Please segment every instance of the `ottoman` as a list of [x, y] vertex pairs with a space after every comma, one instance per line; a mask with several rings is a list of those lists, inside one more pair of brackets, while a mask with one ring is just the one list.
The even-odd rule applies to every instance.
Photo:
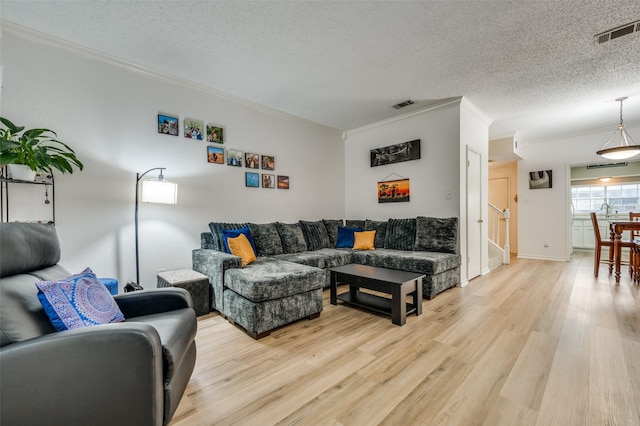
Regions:
[[188, 291], [191, 295], [194, 309], [197, 316], [208, 314], [210, 305], [210, 284], [207, 276], [190, 269], [179, 269], [159, 272], [157, 276], [157, 288], [168, 287], [179, 287]]

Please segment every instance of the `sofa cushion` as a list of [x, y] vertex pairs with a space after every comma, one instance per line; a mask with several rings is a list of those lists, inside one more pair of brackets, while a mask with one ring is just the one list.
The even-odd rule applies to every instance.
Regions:
[[389, 219], [387, 225], [385, 241], [385, 248], [389, 249], [406, 250], [413, 250], [415, 242], [416, 218], [411, 218], [409, 219]]
[[56, 329], [60, 331], [116, 322], [124, 321], [124, 317], [117, 304], [108, 290], [97, 278], [90, 268], [86, 268], [83, 272], [54, 281], [40, 281], [34, 284], [39, 290], [37, 295], [47, 315]]
[[460, 254], [456, 254], [429, 252], [381, 249], [373, 251], [353, 251], [353, 258], [354, 263], [399, 270], [424, 274], [437, 274], [458, 267], [461, 261]]
[[416, 220], [416, 236], [414, 250], [419, 251], [429, 251], [449, 253], [456, 253], [457, 243], [458, 217], [442, 218], [438, 218], [418, 216]]
[[225, 283], [226, 287], [241, 295], [245, 298], [254, 302], [276, 299], [321, 288], [325, 281], [325, 270], [271, 258], [262, 258], [244, 268], [227, 270], [225, 274]]
[[221, 230], [223, 237], [223, 242], [226, 252], [231, 254], [232, 253], [228, 244], [228, 238], [237, 238], [240, 234], [244, 234], [250, 244], [252, 248], [254, 253], [256, 252], [255, 242], [254, 241], [250, 230], [248, 226], [246, 226], [238, 229], [229, 230], [225, 229]]
[[334, 247], [336, 245], [338, 233], [338, 227], [344, 224], [342, 219], [323, 219], [322, 221], [325, 226], [329, 237], [331, 247]]
[[325, 260], [325, 256], [317, 251], [303, 251], [305, 252], [293, 253], [287, 253], [279, 255], [271, 256], [274, 258], [280, 260], [292, 262], [304, 265], [322, 269], [326, 268]]
[[376, 231], [363, 231], [359, 232], [354, 232], [354, 241], [353, 250], [375, 250], [374, 242]]
[[59, 262], [61, 255], [60, 247], [55, 228], [53, 225], [26, 223], [1, 223], [0, 252], [0, 277], [4, 277], [22, 273], [26, 273], [54, 265]]
[[325, 248], [317, 251], [316, 253], [324, 255], [324, 261], [326, 269], [345, 265], [353, 262], [352, 257], [352, 249], [345, 249]]
[[[227, 230], [231, 230], [240, 229], [247, 226], [247, 223], [232, 223], [214, 222], [210, 222], [209, 226], [213, 239], [210, 243], [214, 245], [211, 247], [205, 247], [207, 248], [211, 248], [218, 251], [225, 252], [224, 239], [222, 232], [223, 229]], [[209, 241], [206, 242], [209, 243]]]
[[365, 228], [366, 220], [359, 220], [347, 219], [345, 222], [345, 227], [353, 228], [356, 227]]
[[228, 238], [228, 243], [231, 253], [232, 254], [241, 258], [241, 263], [243, 267], [251, 263], [256, 260], [255, 252], [252, 246], [244, 233], [242, 233], [234, 238]]
[[354, 228], [347, 228], [342, 226], [338, 227], [338, 231], [337, 240], [335, 244], [335, 248], [353, 248], [354, 244], [354, 232], [361, 232], [363, 229], [358, 227]]
[[249, 227], [253, 236], [256, 247], [256, 252], [257, 256], [268, 256], [283, 253], [283, 246], [275, 223], [261, 224], [256, 224], [250, 223]]
[[369, 231], [373, 230], [376, 231], [375, 239], [374, 244], [376, 248], [384, 248], [385, 244], [387, 225], [388, 221], [377, 221], [366, 219], [365, 224], [364, 230]]
[[311, 222], [305, 221], [299, 221], [304, 235], [308, 250], [313, 251], [318, 249], [331, 247], [331, 245], [327, 230], [322, 221]]
[[299, 223], [289, 224], [278, 222], [277, 221], [276, 226], [281, 239], [284, 253], [298, 253], [308, 250], [302, 229]]

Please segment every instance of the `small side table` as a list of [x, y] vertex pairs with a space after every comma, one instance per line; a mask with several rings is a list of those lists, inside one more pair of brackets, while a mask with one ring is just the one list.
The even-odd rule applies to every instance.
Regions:
[[191, 294], [194, 309], [197, 316], [208, 314], [210, 311], [210, 284], [207, 276], [190, 269], [179, 269], [159, 272], [157, 276], [157, 288], [168, 287], [178, 287], [183, 288]]

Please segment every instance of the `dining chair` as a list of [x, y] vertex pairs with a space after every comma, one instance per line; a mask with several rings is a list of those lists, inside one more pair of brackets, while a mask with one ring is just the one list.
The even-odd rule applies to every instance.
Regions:
[[[614, 241], [610, 239], [603, 240], [601, 237], [597, 217], [595, 212], [591, 212], [590, 215], [595, 235], [595, 245], [596, 243], [594, 262], [594, 277], [598, 277], [600, 262], [609, 265], [609, 274], [612, 274], [614, 263]], [[621, 261], [621, 264], [630, 266], [630, 274], [634, 274], [633, 265], [634, 267], [634, 254], [633, 250], [635, 245], [633, 241], [625, 240], [621, 240], [620, 244], [623, 249], [628, 247], [629, 251], [629, 261]], [[603, 247], [609, 247], [609, 254], [608, 259], [602, 260], [601, 257], [601, 252]]]
[[[629, 212], [629, 221], [640, 221], [640, 212]], [[633, 240], [637, 239], [640, 235], [640, 231], [635, 230], [631, 230], [630, 233], [630, 239]]]

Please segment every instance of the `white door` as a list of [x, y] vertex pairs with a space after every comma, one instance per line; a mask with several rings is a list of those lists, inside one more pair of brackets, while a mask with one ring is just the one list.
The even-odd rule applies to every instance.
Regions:
[[467, 248], [468, 263], [467, 270], [467, 279], [469, 280], [481, 274], [481, 249], [482, 241], [481, 236], [483, 218], [482, 220], [481, 173], [481, 155], [467, 147]]

